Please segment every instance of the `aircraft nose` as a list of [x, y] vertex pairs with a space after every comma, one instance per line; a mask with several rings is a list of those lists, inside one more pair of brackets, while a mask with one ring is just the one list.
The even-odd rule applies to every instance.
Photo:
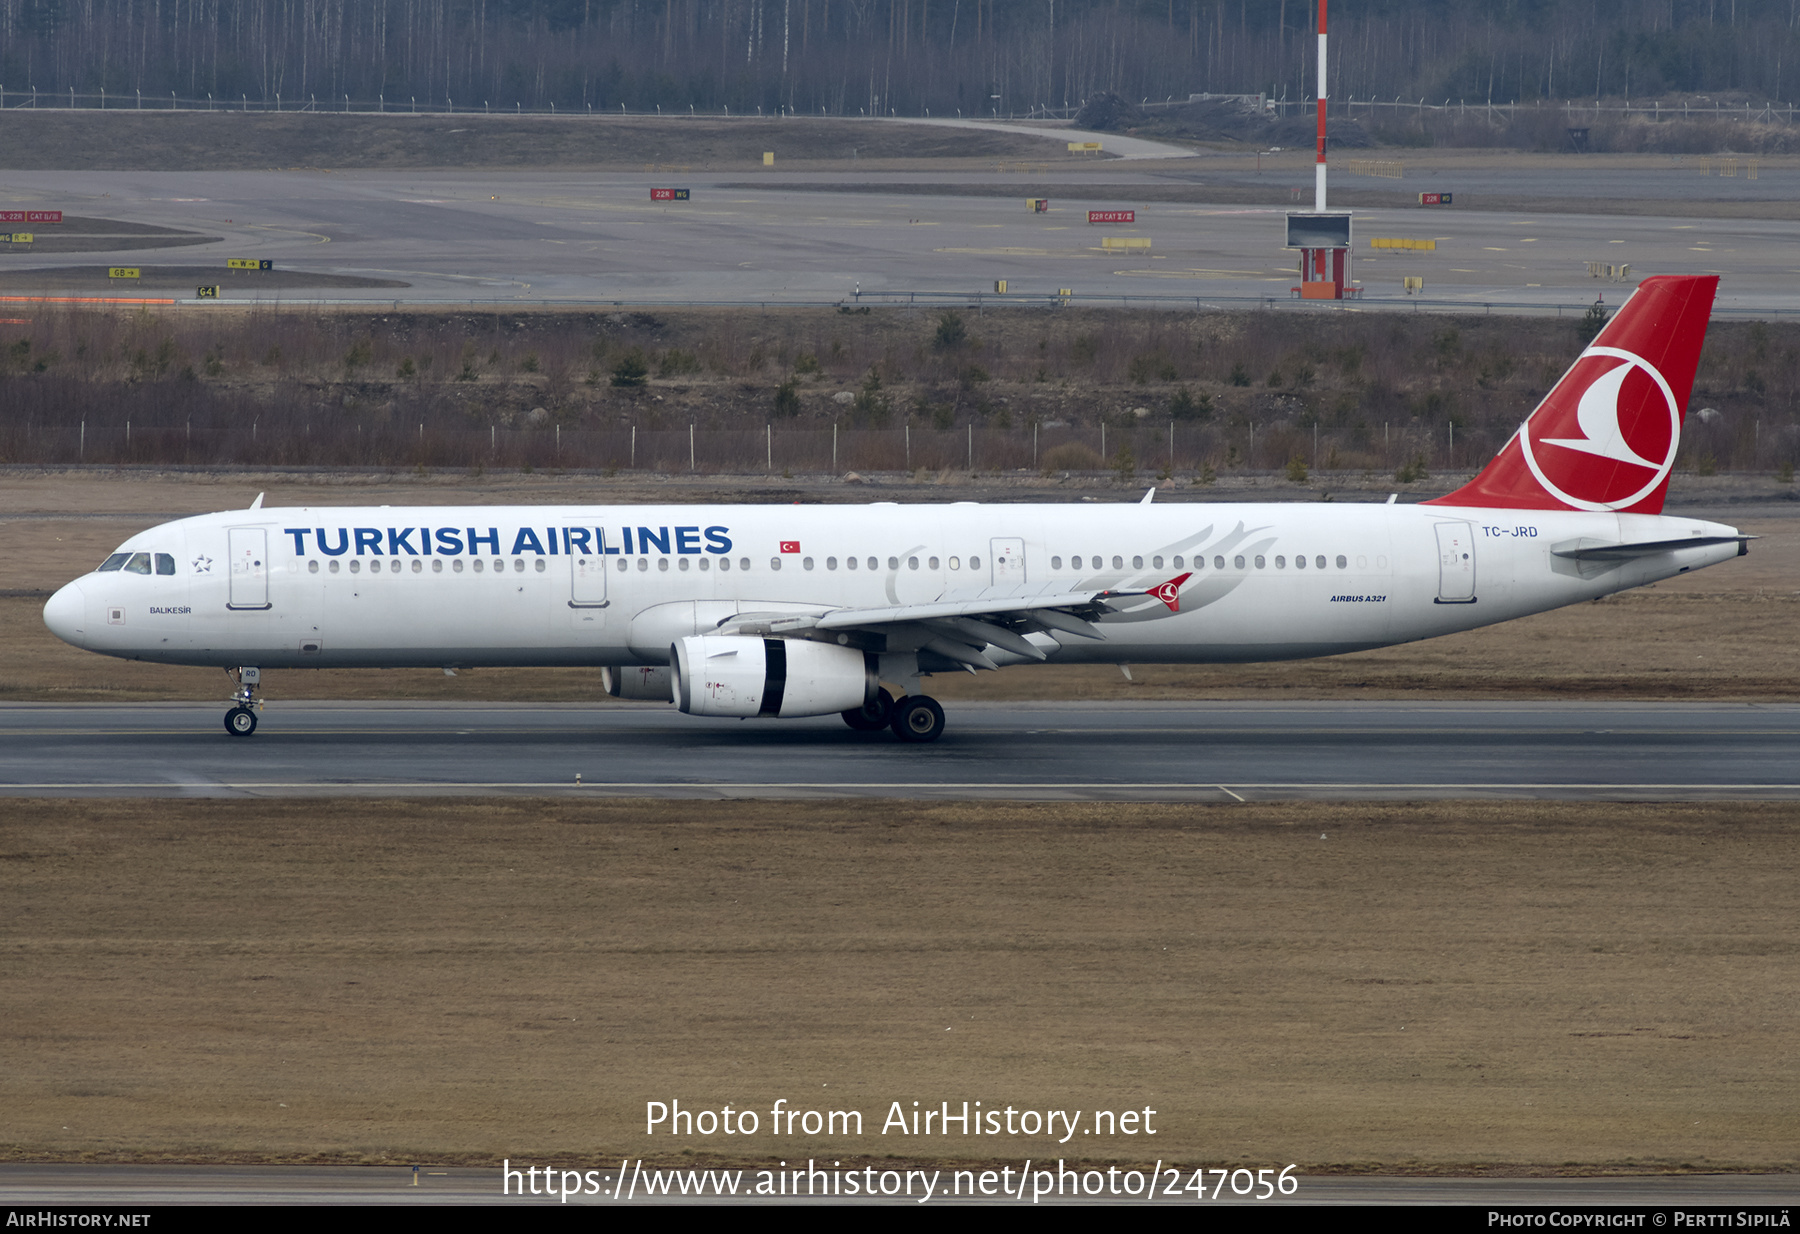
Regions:
[[59, 589], [47, 602], [44, 609], [44, 621], [49, 630], [63, 641], [79, 647], [85, 647], [86, 597], [78, 582], [72, 582]]

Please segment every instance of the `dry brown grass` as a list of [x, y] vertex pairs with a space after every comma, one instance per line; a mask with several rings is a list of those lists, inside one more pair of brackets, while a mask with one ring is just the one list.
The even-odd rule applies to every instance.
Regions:
[[[1019, 1159], [1048, 1157], [1384, 1168], [1797, 1168], [1795, 999], [1800, 990], [1800, 806], [1508, 804], [1165, 806], [493, 801], [468, 802], [11, 802], [0, 825], [1, 1152], [13, 1158], [464, 1160], [650, 1157]], [[1156, 1108], [1155, 1140], [902, 1139], [877, 1134], [889, 1102], [967, 1100], [1029, 1108]], [[860, 1108], [863, 1137], [679, 1141], [642, 1134], [644, 1102], [678, 1097], [695, 1106]]]

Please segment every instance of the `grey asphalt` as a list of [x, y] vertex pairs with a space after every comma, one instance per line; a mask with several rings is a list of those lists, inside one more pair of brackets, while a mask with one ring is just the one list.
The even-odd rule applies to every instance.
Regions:
[[[441, 1204], [562, 1204], [556, 1197], [501, 1195], [500, 1168], [422, 1166], [416, 1178], [408, 1167], [22, 1164], [0, 1164], [0, 1207], [47, 1205], [99, 1208], [166, 1205], [336, 1204], [391, 1206]], [[1727, 1208], [1734, 1210], [1791, 1205], [1800, 1195], [1800, 1180], [1793, 1175], [1654, 1175], [1606, 1178], [1433, 1178], [1300, 1176], [1295, 1194], [1261, 1200], [1229, 1195], [1219, 1202], [1183, 1196], [1168, 1203], [1469, 1206], [1485, 1207], [1554, 1206], [1566, 1212], [1629, 1206], [1693, 1210]], [[641, 1186], [615, 1198], [618, 1162], [594, 1162], [568, 1168], [597, 1169], [601, 1193], [569, 1198], [572, 1204], [734, 1202], [718, 1198], [648, 1197]], [[989, 1204], [1030, 1203], [998, 1196], [974, 1201]], [[876, 1164], [876, 1169], [905, 1169], [907, 1163], [889, 1160]], [[919, 1203], [917, 1195], [874, 1203]], [[1102, 1197], [1084, 1201], [1119, 1204], [1125, 1197]], [[794, 1204], [792, 1195], [762, 1201]], [[951, 1186], [950, 1171], [944, 1171], [940, 1185]], [[741, 1196], [735, 1203], [757, 1203], [755, 1197]], [[1641, 1229], [1669, 1225], [1645, 1221]], [[847, 1197], [815, 1202], [850, 1203]]]
[[223, 704], [19, 705], [0, 707], [0, 795], [227, 796], [541, 794], [683, 798], [857, 798], [1140, 801], [1518, 799], [1596, 800], [1800, 799], [1800, 704], [1378, 703], [949, 704], [947, 734], [932, 746], [902, 745], [889, 734], [855, 735], [838, 720], [752, 721], [695, 719], [658, 706], [269, 703], [255, 737], [235, 740], [222, 731]]
[[[218, 264], [222, 301], [504, 304], [819, 303], [916, 297], [993, 298], [995, 280], [1007, 280], [1009, 301], [1043, 305], [1062, 287], [1082, 298], [1162, 297], [1191, 307], [1289, 299], [1295, 256], [1284, 249], [1284, 206], [1205, 205], [1207, 184], [1238, 189], [1252, 176], [1205, 160], [1129, 160], [1043, 174], [984, 171], [794, 171], [748, 168], [724, 172], [412, 171], [9, 172], [0, 177], [0, 202], [186, 228], [225, 238], [214, 246], [65, 257], [0, 254], [0, 271], [71, 265]], [[1800, 282], [1787, 264], [1800, 223], [1707, 217], [1722, 202], [1791, 199], [1800, 187], [1800, 168], [1767, 167], [1756, 181], [1699, 176], [1696, 162], [1625, 171], [1603, 165], [1410, 173], [1402, 188], [1488, 186], [1493, 192], [1567, 202], [1636, 196], [1663, 203], [1657, 216], [1358, 208], [1355, 270], [1369, 303], [1414, 308], [1401, 280], [1420, 275], [1430, 307], [1578, 312], [1598, 295], [1621, 300], [1629, 285], [1590, 278], [1587, 262], [1630, 265], [1633, 279], [1656, 273], [1721, 273], [1720, 312], [1800, 311]], [[402, 280], [406, 289], [259, 290], [254, 275], [223, 269], [227, 257], [270, 259], [283, 269]], [[1003, 185], [1017, 179], [1018, 196], [958, 196], [917, 191], [920, 185]], [[1310, 207], [1310, 166], [1271, 165], [1261, 184], [1301, 186]], [[1364, 241], [1378, 237], [1436, 240], [1434, 253], [1375, 253]], [[1135, 200], [1135, 185], [1192, 188], [1197, 204]], [[1087, 226], [1088, 208], [1135, 209], [1135, 224]], [[21, 290], [109, 295], [47, 274]], [[1105, 237], [1150, 239], [1149, 251], [1104, 252]], [[652, 187], [688, 187], [689, 202], [651, 202]], [[1027, 212], [1026, 195], [1049, 191], [1050, 213]], [[1340, 176], [1338, 182], [1387, 189], [1393, 182]]]

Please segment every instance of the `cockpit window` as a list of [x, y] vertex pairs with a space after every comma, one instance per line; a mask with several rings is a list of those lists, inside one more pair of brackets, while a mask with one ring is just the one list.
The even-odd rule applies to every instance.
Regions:
[[151, 574], [151, 559], [149, 553], [133, 553], [124, 566], [125, 571], [137, 574], [146, 575]]
[[173, 576], [176, 572], [175, 563], [172, 555], [164, 553], [155, 553], [154, 558], [156, 575]]
[[98, 572], [120, 571], [132, 554], [127, 553], [116, 553], [109, 556], [98, 568]]

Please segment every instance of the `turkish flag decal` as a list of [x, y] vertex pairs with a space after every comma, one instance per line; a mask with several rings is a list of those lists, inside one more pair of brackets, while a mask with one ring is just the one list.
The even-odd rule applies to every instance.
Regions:
[[789, 541], [785, 540], [780, 542], [780, 553], [785, 554], [797, 554], [801, 552], [800, 543], [797, 541]]

